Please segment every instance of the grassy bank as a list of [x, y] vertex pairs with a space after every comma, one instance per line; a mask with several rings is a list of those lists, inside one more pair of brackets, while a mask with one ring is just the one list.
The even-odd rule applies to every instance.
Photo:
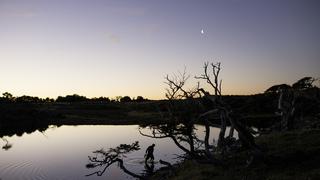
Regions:
[[200, 164], [194, 161], [186, 161], [178, 166], [176, 172], [171, 176], [164, 178], [167, 173], [159, 171], [152, 179], [172, 179], [176, 180], [191, 179], [197, 180], [212, 179], [224, 180], [225, 179], [248, 179], [258, 180], [265, 179], [282, 179], [286, 180], [299, 179], [306, 179], [310, 180], [315, 179], [320, 179], [320, 129], [305, 129], [303, 130], [298, 130], [282, 133], [275, 133], [259, 137], [256, 139], [258, 144], [266, 151], [265, 157], [257, 162], [253, 163], [250, 167], [246, 167], [246, 161], [247, 155], [240, 152], [233, 157], [225, 160], [226, 164], [225, 166], [215, 166], [207, 164]]

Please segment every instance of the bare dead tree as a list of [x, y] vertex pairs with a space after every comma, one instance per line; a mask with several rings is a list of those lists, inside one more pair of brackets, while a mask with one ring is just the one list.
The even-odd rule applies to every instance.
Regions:
[[[208, 68], [209, 66], [209, 62], [205, 62], [204, 65], [204, 74], [203, 74], [199, 76], [195, 76], [196, 79], [199, 79], [204, 80], [212, 87], [214, 91], [214, 95], [210, 95], [210, 93], [202, 89], [198, 90], [203, 93], [204, 97], [213, 103], [214, 107], [210, 110], [201, 115], [201, 117], [203, 117], [211, 113], [219, 113], [220, 119], [221, 120], [220, 125], [220, 131], [218, 141], [218, 146], [220, 149], [223, 145], [227, 123], [225, 112], [221, 110], [220, 106], [222, 106], [221, 97], [221, 90], [222, 80], [218, 78], [221, 70], [221, 63], [219, 62], [215, 64], [214, 63], [210, 63], [211, 67], [211, 72]], [[210, 130], [209, 129], [208, 127], [210, 123], [204, 117], [206, 128], [206, 129]], [[206, 137], [206, 140], [208, 140], [208, 137]], [[207, 147], [205, 151], [208, 151]], [[208, 144], [208, 142], [205, 143]], [[208, 135], [210, 134], [209, 132]]]
[[[221, 88], [222, 84], [222, 81], [219, 76], [221, 69], [221, 63], [219, 62], [215, 64], [211, 63], [211, 72], [208, 68], [210, 63], [206, 62], [204, 65], [204, 74], [195, 77], [196, 79], [200, 79], [204, 80], [213, 88], [214, 94], [212, 95], [208, 92], [202, 89], [198, 89], [204, 96], [207, 100], [211, 101], [213, 105], [209, 110], [199, 116], [205, 121], [206, 129], [209, 129], [210, 124], [211, 124], [210, 120], [205, 117], [212, 115], [220, 117], [220, 131], [218, 141], [218, 148], [224, 149], [225, 143], [225, 134], [228, 121], [231, 125], [230, 132], [228, 138], [232, 138], [233, 136], [234, 128], [238, 132], [240, 140], [249, 147], [257, 150], [258, 148], [254, 141], [253, 136], [247, 128], [236, 119], [232, 116], [232, 110], [223, 102], [222, 97], [222, 92]], [[208, 142], [209, 137], [206, 137], [205, 140], [206, 147], [206, 151], [209, 151], [208, 146]], [[206, 133], [206, 136], [209, 136], [210, 133]]]
[[[231, 128], [227, 139], [233, 139], [234, 129], [238, 132], [240, 140], [244, 146], [253, 149], [258, 149], [258, 146], [254, 143], [254, 138], [246, 126], [238, 121], [229, 106], [225, 104], [222, 98], [222, 81], [219, 77], [221, 69], [221, 63], [210, 63], [206, 62], [203, 67], [204, 73], [199, 76], [195, 76], [196, 79], [203, 80], [213, 88], [213, 92], [212, 94], [200, 87], [199, 81], [194, 88], [188, 89], [185, 88], [187, 81], [190, 76], [186, 74], [185, 70], [177, 75], [169, 76], [164, 77], [168, 86], [166, 90], [166, 96], [169, 102], [169, 109], [171, 118], [175, 120], [170, 123], [151, 128], [153, 133], [146, 134], [140, 130], [140, 133], [145, 136], [153, 138], [171, 138], [175, 144], [191, 158], [213, 163], [221, 164], [222, 162], [216, 158], [216, 153], [223, 152], [226, 146], [225, 137], [227, 125], [230, 124]], [[218, 148], [215, 148], [214, 145], [209, 142], [210, 136], [210, 127], [215, 126], [218, 124], [220, 125], [220, 131], [218, 141]], [[199, 139], [194, 131], [194, 124], [200, 120], [205, 126], [205, 135], [204, 139]], [[210, 106], [207, 106], [204, 101], [209, 102]]]
[[[166, 134], [165, 137], [170, 137], [178, 147], [188, 154], [193, 157], [197, 156], [195, 144], [200, 145], [194, 132], [194, 121], [197, 117], [192, 115], [195, 113], [192, 111], [197, 111], [194, 105], [198, 103], [193, 99], [201, 94], [198, 91], [200, 85], [198, 82], [195, 88], [186, 90], [185, 87], [187, 81], [191, 76], [186, 74], [186, 69], [184, 69], [183, 73], [179, 73], [176, 75], [171, 76], [167, 75], [165, 79], [168, 86], [166, 90], [166, 96], [169, 102], [169, 106], [170, 118], [176, 120], [171, 123], [170, 128], [160, 127], [161, 131], [156, 134]], [[189, 149], [185, 148], [181, 143], [189, 144]]]
[[[248, 147], [255, 150], [255, 151], [259, 151], [259, 147], [255, 144], [253, 136], [245, 125], [241, 123], [235, 118], [234, 119], [233, 111], [223, 102], [222, 97], [222, 92], [221, 88], [223, 80], [219, 79], [219, 74], [221, 70], [221, 63], [217, 63], [215, 64], [211, 63], [211, 72], [208, 68], [210, 63], [206, 62], [204, 65], [204, 74], [194, 77], [197, 79], [201, 79], [206, 81], [214, 90], [214, 94], [212, 95], [208, 92], [202, 89], [198, 90], [203, 93], [204, 97], [208, 100], [212, 102], [212, 107], [206, 112], [199, 116], [205, 121], [205, 125], [208, 130], [211, 123], [209, 118], [204, 118], [212, 115], [220, 117], [220, 131], [218, 141], [218, 149], [223, 150], [226, 144], [225, 141], [225, 134], [228, 121], [231, 125], [231, 127], [228, 138], [229, 139], [233, 137], [234, 128], [238, 132], [241, 142]], [[207, 141], [208, 141], [210, 133], [207, 132], [205, 139], [206, 148], [206, 152], [210, 151], [209, 146]]]
[[180, 111], [177, 111], [177, 105], [175, 102], [176, 100], [180, 100], [185, 98], [183, 97], [189, 97], [189, 94], [184, 88], [185, 85], [190, 76], [186, 74], [186, 70], [184, 69], [183, 73], [179, 72], [178, 75], [175, 74], [172, 76], [167, 75], [165, 78], [165, 84], [166, 84], [169, 86], [167, 87], [165, 95], [169, 102], [167, 109], [168, 109], [170, 118], [176, 121], [180, 121], [179, 120], [177, 117], [177, 113]]
[[[190, 77], [191, 76], [186, 74], [186, 69], [184, 69], [183, 73], [179, 72], [178, 75], [174, 74], [171, 78], [168, 74], [165, 78], [166, 82], [164, 83], [168, 85], [168, 87], [166, 90], [166, 94], [165, 94], [168, 100], [172, 100], [184, 98], [190, 96], [187, 94], [189, 94], [184, 88], [185, 85], [187, 81]], [[183, 93], [182, 95], [178, 92], [180, 91]]]
[[196, 79], [200, 79], [204, 80], [213, 88], [215, 93], [213, 94], [216, 96], [221, 96], [221, 89], [222, 81], [223, 80], [219, 79], [219, 76], [221, 68], [221, 63], [219, 62], [215, 64], [211, 63], [210, 62], [213, 78], [210, 74], [209, 69], [208, 71], [209, 62], [205, 62], [204, 65], [204, 74], [203, 74], [199, 76], [195, 76]]

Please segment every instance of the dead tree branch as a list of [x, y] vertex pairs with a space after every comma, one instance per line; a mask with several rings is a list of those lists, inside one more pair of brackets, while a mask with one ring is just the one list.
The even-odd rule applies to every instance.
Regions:
[[[221, 92], [222, 80], [219, 80], [219, 75], [221, 68], [221, 63], [219, 62], [215, 64], [211, 63], [212, 73], [213, 77], [212, 77], [208, 71], [209, 62], [205, 62], [204, 65], [204, 74], [203, 74], [199, 76], [195, 76], [196, 79], [201, 79], [206, 81], [214, 90], [216, 96], [221, 96]], [[213, 78], [213, 80], [211, 79]]]
[[130, 145], [126, 144], [121, 144], [117, 147], [115, 148], [110, 148], [107, 152], [103, 149], [98, 150], [93, 152], [96, 156], [88, 156], [89, 162], [86, 166], [88, 168], [104, 167], [102, 168], [104, 169], [96, 171], [85, 176], [97, 175], [98, 176], [102, 176], [108, 167], [113, 164], [117, 162], [118, 162], [119, 166], [124, 172], [133, 177], [141, 179], [145, 179], [145, 177], [141, 176], [130, 171], [124, 166], [123, 161], [121, 158], [126, 154], [140, 149], [139, 142], [137, 141]]

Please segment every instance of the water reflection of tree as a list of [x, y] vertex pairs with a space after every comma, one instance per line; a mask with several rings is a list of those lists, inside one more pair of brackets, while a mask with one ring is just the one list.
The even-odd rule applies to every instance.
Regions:
[[7, 143], [3, 146], [2, 145], [2, 149], [4, 149], [6, 151], [10, 149], [11, 147], [12, 149], [12, 144], [10, 144], [8, 140], [5, 138], [0, 138], [5, 142]]

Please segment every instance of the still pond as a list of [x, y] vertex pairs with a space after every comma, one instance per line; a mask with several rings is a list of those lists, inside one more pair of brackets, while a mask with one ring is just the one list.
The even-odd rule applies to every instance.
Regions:
[[[155, 139], [143, 136], [139, 132], [139, 125], [83, 125], [81, 126], [59, 126], [61, 127], [52, 126], [43, 132], [36, 131], [30, 134], [25, 133], [21, 136], [16, 135], [9, 137], [5, 136], [0, 139], [0, 144], [2, 147], [9, 146], [9, 149], [4, 148], [0, 149], [0, 180], [43, 180], [47, 179], [58, 180], [64, 180], [77, 179], [82, 180], [105, 179], [134, 179], [126, 174], [115, 164], [109, 167], [102, 176], [84, 176], [93, 172], [99, 169], [87, 169], [88, 157], [93, 155], [92, 152], [102, 148], [106, 150], [113, 148], [121, 144], [131, 144], [136, 141], [139, 141], [141, 149], [129, 154], [123, 159], [125, 167], [135, 173], [140, 174], [145, 172], [144, 161], [144, 154], [147, 147], [153, 143], [156, 145], [154, 150], [155, 162], [155, 171], [164, 165], [158, 163], [159, 159], [174, 163], [178, 160], [176, 156], [184, 154], [174, 143], [171, 139], [167, 138], [161, 139]], [[204, 134], [204, 128], [201, 126], [196, 126], [196, 133], [202, 138]], [[219, 128], [212, 128], [211, 133], [211, 137], [217, 137], [219, 132]], [[148, 133], [149, 129], [143, 129], [143, 131]], [[211, 142], [215, 141], [211, 138]]]

